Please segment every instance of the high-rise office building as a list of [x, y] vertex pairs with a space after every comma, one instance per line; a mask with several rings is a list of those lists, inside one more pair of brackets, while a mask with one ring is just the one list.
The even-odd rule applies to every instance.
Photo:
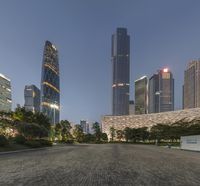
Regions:
[[140, 78], [135, 81], [135, 114], [147, 114], [148, 112], [148, 80], [146, 76], [144, 76]]
[[159, 99], [158, 95], [159, 89], [159, 76], [158, 74], [154, 74], [149, 80], [148, 91], [148, 113], [158, 113], [159, 111]]
[[200, 107], [200, 59], [192, 61], [189, 63], [187, 68], [184, 73], [184, 78], [183, 95], [183, 107], [184, 109]]
[[149, 96], [148, 103], [149, 106], [148, 113], [155, 113], [169, 111], [173, 111], [174, 109], [174, 81], [172, 73], [170, 72], [168, 68], [164, 68], [163, 70], [159, 70], [158, 73], [153, 75], [149, 80], [149, 87], [148, 92]]
[[11, 83], [10, 79], [5, 76], [2, 74], [0, 74], [0, 111], [10, 112], [11, 110], [12, 105], [11, 92]]
[[112, 67], [113, 71], [112, 90], [112, 114], [115, 115], [128, 115], [129, 113], [129, 94], [130, 74], [130, 38], [128, 34], [127, 36], [127, 29], [125, 28], [117, 28], [116, 33], [112, 35]]
[[80, 122], [81, 128], [82, 128], [84, 133], [88, 134], [89, 132], [89, 123], [85, 120], [80, 120]]
[[40, 112], [40, 89], [38, 88], [34, 85], [26, 85], [24, 91], [24, 96], [25, 102], [24, 106], [26, 111], [30, 111], [34, 113], [36, 112]]
[[43, 57], [42, 71], [41, 84], [41, 111], [49, 118], [51, 123], [55, 125], [55, 124], [59, 122], [60, 108], [60, 92], [59, 71], [58, 52], [56, 48], [51, 42], [47, 41], [45, 43]]

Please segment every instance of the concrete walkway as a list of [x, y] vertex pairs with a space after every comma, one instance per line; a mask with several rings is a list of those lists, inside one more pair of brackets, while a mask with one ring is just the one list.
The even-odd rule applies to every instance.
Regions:
[[87, 186], [104, 185], [102, 186], [118, 185], [127, 186], [125, 185], [136, 186], [144, 185], [151, 186], [200, 186], [200, 153], [184, 151], [173, 149], [168, 149], [154, 146], [123, 144], [91, 144], [89, 145], [74, 145], [55, 148], [50, 148], [37, 151], [33, 151], [0, 155], [0, 185], [5, 186], [9, 185], [18, 186], [47, 186], [82, 185]]

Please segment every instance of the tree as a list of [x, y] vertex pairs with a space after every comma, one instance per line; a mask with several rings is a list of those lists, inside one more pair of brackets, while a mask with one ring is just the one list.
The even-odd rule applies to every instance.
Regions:
[[108, 141], [108, 137], [106, 133], [102, 133], [101, 136], [102, 140], [106, 142]]
[[115, 133], [116, 129], [115, 131], [114, 127], [110, 127], [110, 131], [111, 139], [112, 142], [116, 134]]
[[37, 138], [47, 137], [48, 136], [48, 132], [47, 129], [42, 126], [39, 125], [35, 123], [29, 123], [21, 122], [17, 122], [17, 129], [21, 135], [22, 135], [28, 139]]
[[84, 137], [84, 142], [88, 143], [91, 142], [95, 142], [96, 138], [94, 135], [90, 134], [85, 134]]
[[57, 123], [55, 126], [55, 135], [58, 140], [58, 141], [62, 141], [62, 127], [61, 123]]
[[149, 128], [146, 127], [141, 127], [143, 128], [138, 128], [137, 131], [136, 137], [137, 139], [135, 140], [140, 140], [144, 141], [148, 139], [149, 137], [149, 133], [147, 129]]
[[14, 113], [13, 114], [13, 119], [16, 121], [21, 121], [31, 123], [35, 122], [33, 120], [33, 112], [29, 111], [27, 111], [26, 112], [25, 107], [20, 107], [16, 108]]
[[116, 132], [117, 138], [120, 142], [124, 136], [124, 132], [121, 130], [117, 130]]
[[70, 123], [68, 122], [70, 121], [65, 120], [61, 120], [60, 125], [61, 123], [62, 128], [61, 133], [63, 142], [64, 141], [71, 140], [72, 138], [72, 136], [70, 132], [71, 128], [72, 128]]
[[127, 141], [131, 140], [132, 136], [132, 132], [131, 128], [127, 127], [124, 129], [124, 134], [126, 142], [129, 142]]
[[100, 126], [98, 122], [95, 122], [93, 125], [94, 133], [95, 131], [94, 135], [96, 139], [97, 142], [100, 142], [101, 138], [101, 133], [102, 135], [101, 131]]
[[49, 119], [47, 116], [40, 112], [38, 112], [34, 113], [30, 111], [26, 111], [24, 107], [18, 107], [13, 114], [13, 116], [12, 116], [15, 121], [20, 121], [30, 123], [35, 123], [39, 124], [39, 125], [44, 127], [48, 130], [50, 130], [51, 126]]
[[36, 112], [36, 113], [32, 115], [32, 121], [35, 123], [40, 124], [38, 125], [43, 126], [48, 130], [52, 129], [51, 128], [51, 126], [49, 118], [47, 116], [40, 112]]
[[77, 142], [83, 142], [84, 136], [83, 130], [81, 126], [77, 124], [76, 126], [75, 124], [75, 127], [73, 131], [73, 135]]

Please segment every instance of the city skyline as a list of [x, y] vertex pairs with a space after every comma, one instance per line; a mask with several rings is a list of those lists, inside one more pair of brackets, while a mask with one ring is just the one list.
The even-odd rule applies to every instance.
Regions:
[[[165, 67], [169, 67], [174, 74], [175, 84], [175, 110], [182, 108], [182, 88], [184, 75], [184, 71], [189, 61], [200, 58], [199, 44], [200, 42], [200, 28], [198, 25], [198, 9], [200, 2], [194, 0], [192, 4], [188, 1], [168, 1], [164, 2], [154, 1], [148, 2], [144, 1], [136, 2], [128, 1], [125, 3], [119, 1], [115, 1], [117, 5], [113, 7], [113, 1], [109, 2], [105, 1], [97, 2], [88, 1], [89, 6], [84, 5], [81, 1], [69, 2], [60, 1], [48, 5], [39, 1], [29, 2], [23, 1], [13, 2], [11, 1], [1, 2], [0, 10], [1, 14], [0, 19], [2, 22], [2, 29], [0, 37], [1, 41], [0, 49], [1, 53], [1, 73], [6, 75], [11, 79], [12, 87], [13, 109], [17, 103], [24, 105], [23, 90], [25, 85], [30, 84], [34, 84], [39, 87], [43, 46], [44, 41], [48, 39], [57, 45], [59, 51], [61, 68], [61, 89], [63, 93], [61, 96], [61, 119], [67, 119], [78, 123], [81, 118], [89, 120], [100, 120], [100, 115], [111, 114], [111, 90], [110, 86], [111, 82], [110, 45], [110, 36], [117, 27], [127, 27], [131, 40], [131, 57], [130, 100], [134, 99], [133, 98], [134, 87], [133, 89], [134, 80], [143, 75], [151, 76], [156, 70]], [[75, 8], [79, 9], [78, 13], [72, 12]], [[179, 14], [177, 14], [177, 8], [179, 8]], [[17, 11], [20, 10], [20, 16]], [[127, 11], [118, 11], [121, 9]], [[45, 7], [46, 13], [43, 12]], [[102, 16], [102, 9], [104, 13]]]

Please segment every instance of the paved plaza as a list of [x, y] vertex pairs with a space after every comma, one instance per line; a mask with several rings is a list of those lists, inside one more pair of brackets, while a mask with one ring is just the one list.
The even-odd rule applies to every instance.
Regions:
[[55, 186], [74, 185], [95, 186], [100, 185], [105, 186], [118, 185], [127, 186], [125, 185], [138, 186], [146, 185], [153, 186], [172, 186], [176, 185], [181, 186], [200, 186], [200, 153], [170, 149], [154, 146], [122, 144], [93, 144], [89, 145], [85, 145], [75, 145], [60, 147], [56, 147], [28, 152], [24, 152], [4, 155], [0, 155], [0, 186], [14, 185], [15, 186]]

